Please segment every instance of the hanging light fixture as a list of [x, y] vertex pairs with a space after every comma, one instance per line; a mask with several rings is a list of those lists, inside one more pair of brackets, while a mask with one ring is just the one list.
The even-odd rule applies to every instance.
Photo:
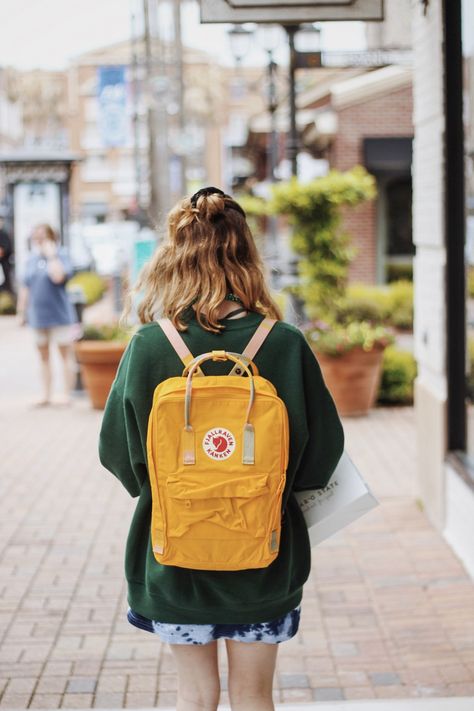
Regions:
[[228, 32], [231, 51], [237, 64], [240, 64], [243, 58], [249, 52], [251, 40], [254, 35], [254, 31], [243, 26], [244, 25], [235, 24]]
[[294, 34], [295, 58], [297, 68], [315, 68], [321, 66], [321, 28], [310, 23], [306, 23], [298, 26]]

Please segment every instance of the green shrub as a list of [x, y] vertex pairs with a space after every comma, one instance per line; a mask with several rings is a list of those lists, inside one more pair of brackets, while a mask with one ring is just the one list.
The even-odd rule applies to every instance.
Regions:
[[362, 299], [373, 300], [379, 309], [383, 318], [385, 318], [390, 308], [390, 302], [389, 291], [390, 287], [386, 286], [374, 285], [359, 283], [351, 283], [347, 289], [347, 297], [355, 300]]
[[13, 296], [10, 292], [2, 291], [0, 293], [0, 315], [12, 315], [16, 313], [16, 307], [15, 300]]
[[413, 356], [410, 352], [399, 350], [393, 345], [385, 349], [383, 356], [382, 373], [378, 396], [378, 402], [385, 403], [390, 403], [409, 404], [413, 402], [413, 384], [417, 373], [416, 362]]
[[301, 183], [294, 179], [274, 185], [268, 210], [273, 214], [286, 215], [293, 228], [292, 248], [300, 258], [298, 265], [299, 283], [296, 288], [299, 295], [305, 302], [309, 318], [318, 318], [331, 312], [336, 302], [345, 297], [349, 265], [356, 252], [342, 225], [342, 209], [354, 207], [376, 196], [376, 181], [362, 166], [357, 166], [346, 172], [334, 171], [307, 183]]
[[335, 308], [335, 316], [338, 323], [349, 323], [355, 320], [366, 320], [375, 324], [382, 323], [401, 329], [411, 329], [413, 325], [413, 283], [406, 281], [398, 281], [386, 286], [379, 286], [359, 284], [351, 284], [347, 288], [345, 297], [338, 302]]
[[258, 217], [268, 215], [269, 213], [268, 203], [265, 199], [246, 193], [237, 193], [236, 199], [245, 212], [248, 218], [249, 216]]
[[389, 285], [388, 319], [393, 326], [402, 329], [413, 329], [413, 283], [406, 280], [400, 280]]
[[389, 283], [396, 281], [402, 280], [413, 281], [413, 266], [411, 262], [409, 263], [391, 263], [387, 264], [386, 269], [386, 278]]
[[84, 294], [87, 306], [94, 304], [102, 298], [107, 288], [106, 283], [103, 278], [94, 272], [80, 272], [71, 278], [68, 282], [67, 289], [71, 291], [80, 288]]
[[105, 341], [118, 341], [123, 342], [128, 340], [131, 336], [130, 329], [126, 329], [116, 324], [104, 324], [100, 325], [96, 324], [84, 324], [83, 331], [82, 340]]
[[338, 321], [342, 323], [347, 323], [354, 320], [365, 320], [375, 323], [386, 323], [389, 310], [389, 299], [386, 287], [361, 284], [352, 284], [347, 287], [345, 298], [340, 301], [336, 308], [336, 316]]
[[469, 267], [467, 273], [467, 286], [468, 294], [470, 298], [474, 298], [474, 267]]
[[469, 371], [467, 375], [466, 384], [468, 397], [470, 398], [471, 402], [474, 402], [474, 338], [469, 336], [468, 341], [468, 349], [469, 367]]
[[374, 300], [361, 298], [354, 299], [352, 298], [347, 298], [340, 301], [335, 310], [335, 317], [337, 322], [341, 324], [348, 324], [354, 321], [368, 321], [372, 323], [381, 323], [383, 319], [380, 307]]

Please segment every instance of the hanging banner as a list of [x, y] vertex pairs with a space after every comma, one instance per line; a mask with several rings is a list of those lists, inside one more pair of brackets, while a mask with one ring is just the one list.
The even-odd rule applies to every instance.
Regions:
[[128, 123], [125, 66], [119, 66], [103, 66], [98, 68], [99, 129], [102, 143], [104, 147], [122, 147], [128, 143]]

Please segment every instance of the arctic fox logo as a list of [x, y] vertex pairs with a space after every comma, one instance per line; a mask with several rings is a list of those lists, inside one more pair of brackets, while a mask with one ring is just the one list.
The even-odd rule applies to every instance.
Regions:
[[224, 428], [215, 428], [208, 431], [204, 437], [202, 444], [204, 451], [209, 458], [216, 460], [224, 460], [231, 456], [235, 448], [235, 439], [232, 433], [228, 430]]

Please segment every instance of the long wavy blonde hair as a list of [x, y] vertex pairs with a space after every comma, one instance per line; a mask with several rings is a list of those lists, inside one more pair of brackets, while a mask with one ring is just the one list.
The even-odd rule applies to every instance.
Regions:
[[158, 316], [168, 317], [180, 332], [187, 329], [184, 313], [191, 305], [195, 309], [197, 321], [205, 329], [212, 332], [220, 332], [224, 327], [218, 320], [219, 309], [229, 292], [238, 297], [245, 308], [281, 320], [282, 314], [270, 295], [263, 273], [263, 265], [241, 207], [228, 195], [213, 193], [201, 195], [192, 203], [190, 198], [186, 198], [177, 203], [168, 216], [168, 233], [166, 241], [159, 247], [140, 273], [136, 283], [128, 295], [122, 320], [126, 319], [136, 298], [141, 297], [137, 310], [141, 323], [153, 322]]

